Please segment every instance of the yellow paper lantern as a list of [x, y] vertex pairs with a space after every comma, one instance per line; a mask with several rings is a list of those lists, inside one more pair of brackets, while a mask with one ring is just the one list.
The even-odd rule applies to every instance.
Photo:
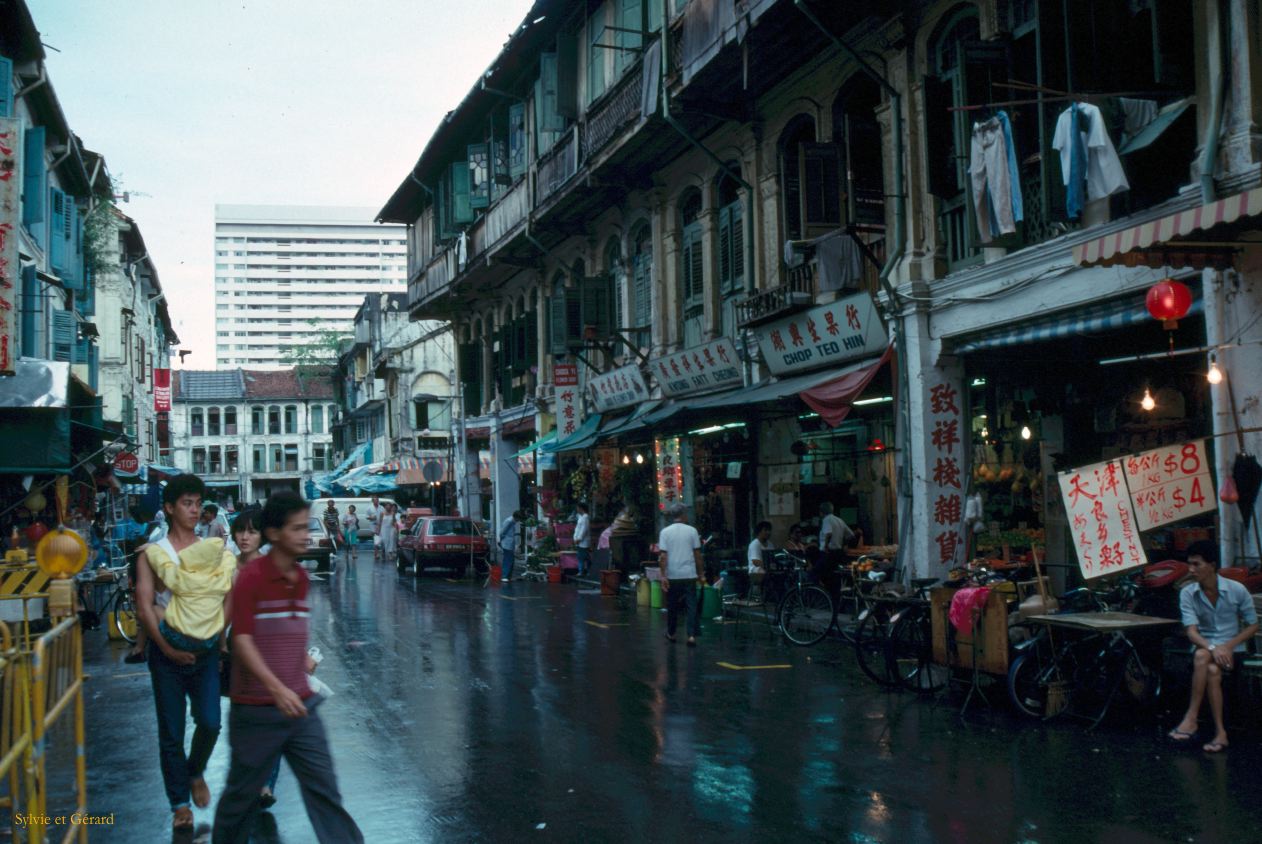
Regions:
[[42, 571], [54, 578], [61, 579], [72, 577], [82, 569], [88, 558], [88, 548], [83, 539], [75, 532], [61, 526], [43, 536], [37, 545], [35, 554], [37, 563]]
[[38, 513], [43, 511], [47, 504], [47, 501], [41, 490], [37, 489], [29, 494], [24, 501], [24, 506], [32, 513]]

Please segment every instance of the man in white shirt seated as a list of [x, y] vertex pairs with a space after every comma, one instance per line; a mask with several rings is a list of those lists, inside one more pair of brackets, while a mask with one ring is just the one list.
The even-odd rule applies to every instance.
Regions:
[[765, 574], [765, 554], [773, 549], [770, 540], [772, 525], [769, 521], [762, 521], [757, 524], [754, 537], [749, 544], [747, 554], [747, 570], [752, 584], [756, 585], [760, 584]]

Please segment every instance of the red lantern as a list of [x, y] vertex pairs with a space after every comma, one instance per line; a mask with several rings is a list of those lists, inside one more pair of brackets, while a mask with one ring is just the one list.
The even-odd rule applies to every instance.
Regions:
[[1192, 303], [1192, 293], [1186, 285], [1173, 279], [1165, 279], [1153, 285], [1149, 290], [1146, 297], [1146, 307], [1151, 316], [1166, 323], [1168, 328], [1174, 328], [1170, 324], [1184, 317], [1188, 312]]
[[28, 539], [32, 544], [36, 544], [49, 530], [42, 522], [36, 521], [27, 527], [25, 533]]

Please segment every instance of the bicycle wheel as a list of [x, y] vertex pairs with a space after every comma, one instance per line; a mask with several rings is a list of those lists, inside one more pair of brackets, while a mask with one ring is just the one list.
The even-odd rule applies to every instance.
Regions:
[[884, 606], [878, 605], [863, 613], [860, 622], [854, 633], [854, 642], [858, 664], [865, 675], [882, 687], [890, 688], [899, 685], [891, 657], [889, 633], [891, 610]]
[[1020, 655], [1011, 665], [1007, 677], [1007, 688], [1010, 699], [1019, 712], [1031, 718], [1042, 719], [1047, 711], [1049, 673], [1041, 654], [1036, 650], [1031, 650]]
[[816, 586], [807, 586], [792, 588], [781, 602], [777, 612], [777, 619], [782, 632], [789, 641], [800, 646], [814, 645], [825, 637], [832, 625], [835, 611], [832, 600], [826, 591]]
[[113, 603], [112, 614], [112, 623], [121, 637], [129, 643], [134, 643], [137, 637], [139, 622], [131, 591], [127, 589], [120, 589]]
[[950, 669], [933, 661], [931, 617], [927, 608], [918, 606], [902, 611], [890, 631], [890, 643], [889, 647], [897, 682], [906, 689], [923, 694], [936, 692], [946, 684]]

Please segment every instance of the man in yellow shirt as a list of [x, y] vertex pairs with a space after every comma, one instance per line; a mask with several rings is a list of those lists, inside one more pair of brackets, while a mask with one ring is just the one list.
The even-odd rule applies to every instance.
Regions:
[[[144, 564], [137, 566], [136, 596], [140, 621], [149, 637], [148, 658], [157, 716], [161, 768], [175, 829], [193, 828], [192, 804], [204, 808], [210, 804], [210, 792], [202, 775], [220, 732], [219, 640], [231, 614], [230, 592], [237, 561], [220, 538], [198, 539], [194, 531], [200, 516], [205, 486], [198, 477], [188, 474], [174, 477], [163, 490], [163, 506], [169, 526], [167, 536], [147, 547]], [[185, 725], [190, 704], [195, 727], [191, 748], [186, 755], [184, 748]], [[170, 598], [163, 618], [155, 611], [155, 596], [169, 589]]]

